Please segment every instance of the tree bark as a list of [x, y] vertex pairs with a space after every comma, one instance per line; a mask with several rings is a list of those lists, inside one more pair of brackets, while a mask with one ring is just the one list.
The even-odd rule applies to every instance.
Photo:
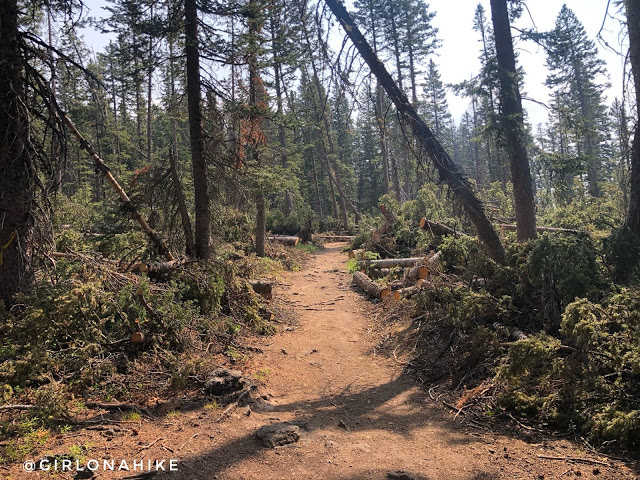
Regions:
[[31, 267], [33, 224], [32, 210], [35, 200], [35, 174], [32, 155], [29, 145], [29, 125], [28, 114], [18, 99], [25, 97], [24, 82], [22, 75], [22, 58], [18, 37], [18, 8], [16, 0], [5, 0], [0, 5], [0, 56], [2, 63], [0, 70], [0, 173], [0, 244], [0, 297], [9, 308], [15, 294], [22, 291], [27, 291], [33, 280], [33, 272]]
[[211, 229], [211, 220], [207, 165], [204, 150], [204, 134], [202, 122], [199, 48], [197, 0], [184, 0], [185, 28], [185, 43], [187, 86], [188, 109], [195, 204], [195, 233], [196, 257], [205, 260], [211, 257], [210, 245]]
[[[634, 78], [634, 82], [636, 95], [636, 105], [638, 112], [638, 117], [640, 120], [640, 0], [625, 0], [625, 5], [630, 44], [630, 61]], [[629, 210], [626, 221], [626, 225], [632, 233], [640, 237], [640, 128], [637, 123], [632, 144], [631, 161], [631, 185], [629, 203]]]
[[518, 85], [516, 65], [506, 0], [491, 0], [492, 15], [501, 89], [502, 109], [502, 122], [509, 156], [515, 203], [518, 242], [537, 238], [533, 184], [524, 139], [525, 131], [521, 98]]
[[377, 298], [384, 299], [388, 295], [394, 293], [398, 299], [399, 295], [397, 292], [392, 292], [390, 288], [379, 284], [374, 282], [365, 274], [361, 272], [355, 272], [353, 275], [353, 281], [359, 288], [372, 297]]
[[408, 100], [406, 96], [397, 86], [382, 63], [376, 56], [342, 3], [335, 0], [324, 0], [342, 25], [347, 35], [351, 40], [398, 110], [410, 126], [420, 146], [431, 158], [439, 174], [440, 181], [446, 183], [462, 206], [470, 220], [474, 223], [479, 237], [492, 259], [499, 263], [505, 263], [505, 254], [503, 246], [494, 228], [486, 217], [482, 203], [474, 193], [471, 187], [449, 155], [439, 142]]

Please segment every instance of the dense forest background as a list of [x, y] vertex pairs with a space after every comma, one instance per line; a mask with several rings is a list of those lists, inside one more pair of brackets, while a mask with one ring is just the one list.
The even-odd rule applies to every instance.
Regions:
[[[527, 12], [525, 1], [492, 0], [490, 12], [479, 3], [467, 28], [474, 30], [481, 68], [469, 81], [446, 86], [438, 67], [439, 31], [432, 25], [436, 9], [422, 0], [356, 0], [346, 8], [336, 1], [285, 0], [110, 0], [106, 17], [92, 20], [79, 0], [6, 1], [1, 5], [0, 131], [6, 133], [0, 143], [0, 289], [4, 302], [0, 375], [9, 399], [20, 392], [47, 405], [47, 419], [61, 412], [59, 404], [34, 392], [57, 381], [72, 389], [93, 385], [100, 392], [110, 375], [129, 372], [117, 352], [131, 359], [155, 347], [187, 352], [196, 340], [204, 346], [248, 327], [268, 335], [272, 316], [240, 279], [267, 273], [275, 261], [289, 258], [269, 242], [267, 232], [299, 236], [310, 243], [320, 231], [355, 235], [351, 247], [371, 252], [368, 258], [409, 256], [439, 249], [447, 280], [419, 298], [415, 307], [449, 320], [443, 331], [473, 336], [487, 366], [473, 373], [478, 378], [500, 371], [502, 407], [566, 427], [582, 429], [601, 442], [614, 439], [622, 445], [636, 445], [640, 437], [638, 321], [640, 246], [640, 138], [637, 134], [640, 69], [640, 6], [637, 0], [610, 2], [611, 21], [629, 41], [624, 85], [618, 98], [606, 98], [607, 72], [594, 41], [569, 7], [563, 6], [551, 31], [511, 29], [509, 24]], [[519, 67], [515, 42], [532, 41], [545, 51], [549, 73], [545, 83], [552, 95], [547, 123], [531, 126], [522, 107], [524, 70]], [[482, 335], [496, 321], [531, 335], [510, 349]], [[78, 32], [89, 27], [111, 35], [107, 50], [94, 56]], [[459, 120], [452, 118], [446, 99], [447, 88], [468, 100], [468, 109]], [[175, 357], [168, 365], [174, 388], [190, 375]], [[117, 342], [137, 331], [146, 335], [132, 351]], [[421, 218], [450, 230], [420, 229]]]

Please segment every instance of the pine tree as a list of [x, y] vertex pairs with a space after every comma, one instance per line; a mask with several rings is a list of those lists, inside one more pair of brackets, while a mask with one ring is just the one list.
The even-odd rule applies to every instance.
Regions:
[[435, 63], [430, 58], [423, 89], [424, 97], [424, 107], [425, 121], [431, 126], [434, 133], [441, 141], [445, 147], [451, 147], [451, 139], [448, 134], [450, 127], [452, 118], [448, 107], [448, 103], [446, 97], [446, 91], [439, 72]]
[[584, 157], [590, 194], [595, 197], [600, 196], [601, 190], [599, 185], [602, 162], [599, 144], [602, 133], [598, 127], [605, 115], [603, 100], [604, 84], [599, 82], [599, 77], [605, 73], [604, 62], [598, 58], [597, 49], [593, 41], [589, 39], [583, 26], [571, 9], [564, 5], [557, 18], [555, 28], [547, 36], [547, 62], [550, 72], [546, 82], [555, 92], [553, 108], [564, 113], [562, 121], [573, 127], [574, 154]]

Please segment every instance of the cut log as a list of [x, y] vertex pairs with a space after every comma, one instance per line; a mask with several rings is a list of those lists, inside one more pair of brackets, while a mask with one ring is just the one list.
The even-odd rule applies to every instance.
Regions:
[[453, 235], [455, 238], [459, 238], [463, 236], [468, 236], [465, 233], [456, 231], [456, 230], [444, 224], [437, 222], [426, 219], [428, 218], [422, 217], [419, 223], [420, 228], [424, 230], [432, 232], [435, 235]]
[[[550, 227], [536, 227], [537, 233], [564, 233], [577, 235], [584, 234], [584, 232], [575, 229], [571, 229]], [[504, 231], [517, 231], [517, 225], [513, 224], [498, 224], [499, 228]]]
[[264, 298], [268, 300], [272, 300], [273, 283], [268, 280], [250, 280], [249, 283], [254, 291], [260, 295]]
[[297, 245], [299, 241], [299, 237], [295, 236], [274, 235], [270, 235], [269, 234], [268, 239], [273, 242], [277, 242], [290, 246], [295, 246]]
[[[355, 272], [353, 276], [353, 280], [356, 285], [362, 290], [369, 295], [375, 298], [383, 299], [393, 293], [389, 287], [384, 286], [372, 281], [367, 275], [361, 272]], [[395, 298], [399, 298], [399, 294], [395, 291], [393, 294]]]
[[368, 266], [375, 269], [389, 268], [398, 266], [401, 267], [412, 267], [419, 263], [428, 261], [423, 257], [416, 257], [414, 258], [384, 259], [376, 260], [362, 260], [357, 263], [361, 266]]
[[315, 235], [318, 239], [330, 242], [348, 242], [352, 241], [355, 237], [356, 236], [340, 235]]
[[412, 281], [424, 279], [428, 277], [430, 272], [430, 268], [424, 264], [418, 263], [408, 271], [406, 277], [407, 279]]

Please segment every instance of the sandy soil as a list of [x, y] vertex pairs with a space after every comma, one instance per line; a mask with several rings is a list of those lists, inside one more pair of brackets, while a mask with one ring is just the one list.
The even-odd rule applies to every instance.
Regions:
[[[548, 438], [526, 442], [515, 432], [497, 432], [464, 424], [463, 420], [436, 403], [408, 377], [402, 374], [402, 368], [374, 351], [379, 338], [371, 313], [378, 307], [353, 290], [345, 266], [346, 256], [340, 253], [341, 244], [331, 244], [312, 259], [303, 271], [285, 274], [276, 294], [292, 305], [299, 320], [299, 327], [258, 341], [253, 345], [264, 351], [252, 358], [250, 368], [264, 377], [259, 391], [269, 402], [235, 409], [228, 418], [219, 423], [220, 410], [198, 408], [136, 425], [119, 425], [125, 429], [108, 438], [93, 431], [81, 431], [57, 439], [60, 446], [91, 440], [94, 445], [90, 457], [178, 459], [178, 471], [165, 476], [175, 480], [306, 479], [387, 479], [390, 471], [405, 470], [418, 478], [439, 479], [602, 479], [637, 478], [640, 471], [635, 467], [593, 453], [568, 442]], [[294, 420], [307, 427], [298, 443], [274, 449], [265, 448], [254, 435], [261, 426]], [[4, 478], [34, 478], [37, 474], [23, 474], [13, 468]], [[102, 473], [96, 478], [121, 478], [122, 474]]]

